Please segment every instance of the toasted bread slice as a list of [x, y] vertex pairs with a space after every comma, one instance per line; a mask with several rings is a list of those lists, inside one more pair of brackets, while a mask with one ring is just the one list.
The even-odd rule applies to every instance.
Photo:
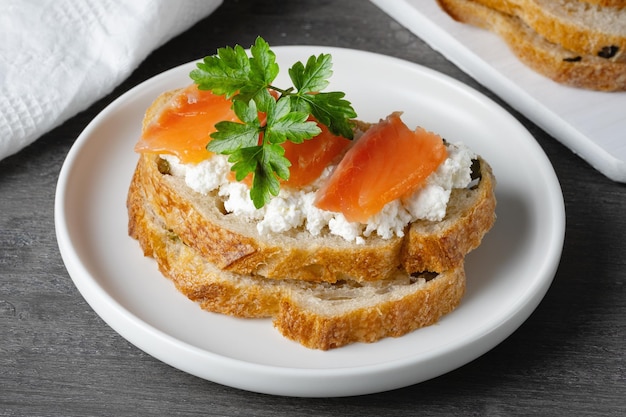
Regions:
[[155, 259], [161, 272], [172, 280], [180, 291], [207, 311], [249, 318], [272, 317], [275, 326], [284, 336], [310, 348], [325, 350], [356, 342], [373, 342], [386, 337], [398, 337], [414, 330], [434, 323], [459, 305], [465, 290], [465, 276], [463, 263], [438, 274], [409, 274], [398, 272], [388, 279], [361, 284], [351, 281], [343, 281], [332, 284], [290, 280], [276, 280], [225, 271], [213, 264], [202, 254], [185, 243], [167, 224], [148, 189], [138, 170], [134, 175], [129, 191], [127, 203], [130, 215], [129, 230], [131, 236], [139, 241], [145, 254]]
[[[452, 191], [446, 217], [440, 222], [418, 221], [408, 226], [405, 236], [386, 239], [376, 236], [367, 237], [365, 244], [357, 244], [329, 233], [313, 236], [303, 228], [291, 230], [280, 234], [260, 235], [253, 223], [226, 212], [223, 208], [223, 201], [215, 191], [206, 195], [195, 192], [186, 185], [183, 178], [162, 173], [164, 161], [158, 155], [145, 153], [140, 156], [135, 175], [144, 188], [147, 200], [172, 231], [219, 269], [241, 274], [251, 274], [270, 278], [333, 282], [344, 280], [362, 282], [386, 279], [400, 270], [409, 274], [423, 271], [440, 272], [452, 269], [462, 263], [466, 254], [480, 245], [483, 236], [492, 226], [495, 220], [495, 180], [489, 164], [479, 158], [475, 174], [481, 180], [470, 189], [456, 189]], [[180, 90], [173, 90], [161, 94], [147, 110], [143, 123], [144, 129], [157, 118], [162, 110]], [[368, 124], [361, 122], [356, 124], [360, 130], [368, 129]]]
[[280, 234], [260, 235], [253, 223], [223, 210], [221, 198], [214, 192], [206, 195], [198, 193], [186, 186], [183, 178], [161, 173], [159, 169], [160, 156], [152, 154], [141, 154], [133, 180], [140, 184], [146, 194], [146, 199], [156, 213], [179, 238], [220, 269], [241, 274], [250, 274], [271, 278], [334, 282], [344, 280], [362, 282], [386, 279], [400, 270], [409, 274], [423, 271], [440, 272], [452, 269], [461, 264], [466, 254], [479, 245], [483, 236], [495, 222], [495, 180], [488, 164], [480, 159], [480, 181], [472, 189], [456, 189], [452, 191], [446, 217], [440, 222], [420, 221], [409, 225], [405, 236], [386, 239], [376, 236], [367, 237], [364, 244], [358, 244], [328, 233], [313, 236], [303, 228], [291, 230]]
[[603, 91], [626, 91], [626, 63], [618, 62], [595, 55], [586, 55], [566, 49], [562, 45], [551, 42], [536, 32], [521, 19], [514, 15], [504, 13], [473, 0], [437, 0], [442, 9], [457, 21], [474, 25], [498, 34], [509, 46], [522, 62], [534, 70], [557, 82], [574, 87]]
[[584, 55], [595, 56], [617, 62], [626, 60], [626, 9], [593, 5], [577, 0], [473, 0], [478, 3], [499, 11], [518, 17], [533, 30], [550, 42], [561, 45], [565, 49]]

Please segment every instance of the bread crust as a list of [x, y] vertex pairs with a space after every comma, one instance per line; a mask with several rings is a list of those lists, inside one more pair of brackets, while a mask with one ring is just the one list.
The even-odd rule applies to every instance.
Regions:
[[479, 245], [482, 238], [495, 222], [495, 180], [487, 162], [481, 161], [482, 179], [476, 190], [455, 190], [451, 202], [462, 196], [468, 200], [441, 222], [418, 222], [410, 227], [404, 237], [396, 237], [386, 240], [379, 237], [368, 237], [365, 244], [356, 244], [333, 235], [313, 236], [304, 231], [278, 236], [260, 236], [255, 226], [220, 210], [220, 199], [215, 195], [201, 195], [186, 187], [182, 179], [158, 172], [158, 155], [141, 154], [135, 175], [152, 207], [174, 233], [220, 269], [241, 274], [257, 275], [274, 279], [292, 279], [317, 282], [321, 281], [334, 282], [347, 279], [359, 282], [375, 281], [388, 278], [400, 268], [409, 273], [426, 271], [439, 272], [450, 269], [463, 262], [464, 256]]
[[[208, 311], [245, 318], [272, 317], [275, 327], [286, 337], [310, 348], [326, 350], [357, 342], [374, 342], [386, 337], [399, 337], [418, 328], [432, 324], [459, 305], [465, 290], [465, 271], [462, 263], [451, 270], [440, 273], [428, 281], [414, 280], [407, 275], [396, 276], [395, 280], [379, 281], [371, 288], [366, 285], [352, 285], [346, 293], [342, 288], [346, 283], [329, 284], [290, 280], [274, 280], [255, 276], [243, 275], [221, 270], [169, 230], [163, 218], [159, 217], [157, 208], [152, 206], [143, 184], [136, 171], [130, 186], [127, 203], [130, 216], [129, 235], [138, 240], [145, 254], [155, 259], [162, 274], [172, 280], [179, 291]], [[345, 302], [342, 297], [353, 297]]]
[[613, 7], [617, 9], [620, 9], [626, 7], [626, 0], [579, 0], [582, 2], [586, 3], [600, 6], [605, 7]]
[[496, 33], [505, 41], [520, 60], [532, 69], [557, 82], [574, 87], [602, 91], [626, 91], [626, 62], [616, 62], [593, 55], [584, 55], [564, 48], [559, 44], [550, 42], [533, 30], [518, 17], [504, 13], [470, 0], [437, 0], [442, 9], [454, 19], [460, 22], [471, 24]]

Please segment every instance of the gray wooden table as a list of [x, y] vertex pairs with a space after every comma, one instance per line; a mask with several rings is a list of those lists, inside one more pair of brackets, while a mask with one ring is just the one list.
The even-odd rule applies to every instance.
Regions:
[[[19, 153], [0, 162], [0, 416], [211, 415], [233, 416], [360, 415], [580, 415], [591, 416], [626, 415], [625, 323], [626, 319], [626, 186], [608, 180], [527, 119], [518, 114], [444, 58], [367, 1], [294, 0], [288, 2], [227, 0], [215, 13], [153, 53], [117, 90]], [[389, 392], [359, 397], [318, 399], [276, 397], [237, 390], [194, 377], [169, 366], [138, 350], [105, 324], [86, 303], [70, 280], [60, 256], [55, 236], [53, 213], [55, 186], [62, 163], [77, 136], [100, 110], [129, 88], [165, 70], [200, 57], [224, 45], [250, 45], [258, 34], [274, 45], [311, 44], [347, 47], [382, 53], [416, 62], [454, 77], [495, 99], [516, 116], [538, 140], [553, 164], [563, 189], [567, 215], [566, 239], [561, 263], [552, 287], [536, 311], [511, 337], [478, 359], [454, 371], [424, 383]]]

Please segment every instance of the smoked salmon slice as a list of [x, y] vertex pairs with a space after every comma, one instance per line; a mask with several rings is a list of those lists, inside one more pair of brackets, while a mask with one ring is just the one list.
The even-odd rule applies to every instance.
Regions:
[[144, 130], [140, 139], [135, 146], [135, 151], [176, 155], [182, 163], [197, 163], [209, 158], [213, 154], [205, 148], [210, 140], [210, 134], [216, 131], [215, 124], [221, 121], [229, 121], [238, 122], [239, 120], [231, 108], [232, 102], [224, 97], [205, 90], [199, 90], [195, 84], [191, 84], [171, 98], [166, 108], [162, 110], [157, 119], [152, 121]]
[[[346, 148], [353, 142], [351, 140], [341, 136], [333, 135], [325, 125], [317, 123], [321, 130], [320, 134], [299, 144], [288, 141], [282, 144], [285, 151], [285, 156], [291, 163], [289, 179], [282, 183], [288, 186], [298, 188], [305, 186], [317, 179], [328, 165], [347, 149]], [[312, 117], [308, 120], [314, 120]]]
[[315, 201], [317, 207], [324, 210], [343, 213], [348, 221], [365, 223], [373, 215], [377, 213], [389, 202], [414, 192], [421, 187], [426, 179], [447, 157], [447, 151], [441, 137], [422, 128], [410, 130], [400, 118], [401, 113], [396, 112], [372, 126], [361, 136], [347, 152], [326, 183], [318, 190]]

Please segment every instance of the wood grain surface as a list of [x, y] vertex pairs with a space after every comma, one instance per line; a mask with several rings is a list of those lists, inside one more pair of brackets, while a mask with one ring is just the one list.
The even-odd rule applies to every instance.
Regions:
[[[137, 415], [190, 416], [336, 416], [391, 415], [450, 416], [568, 415], [593, 416], [626, 415], [625, 323], [626, 319], [626, 186], [610, 181], [481, 86], [369, 2], [363, 1], [298, 0], [289, 2], [228, 0], [213, 14], [151, 54], [131, 76], [111, 94], [18, 153], [0, 162], [0, 416], [133, 416]], [[59, 254], [54, 227], [54, 194], [60, 168], [75, 139], [96, 114], [123, 92], [162, 71], [214, 52], [218, 47], [235, 44], [250, 45], [259, 34], [272, 45], [309, 44], [355, 48], [398, 57], [430, 67], [462, 81], [494, 99], [515, 115], [538, 140], [553, 164], [563, 189], [567, 219], [566, 238], [561, 262], [552, 287], [535, 312], [512, 336], [483, 356], [457, 370], [423, 383], [390, 392], [357, 397], [322, 399], [286, 398], [247, 392], [202, 380], [166, 365], [134, 347], [104, 323], [85, 302], [70, 279]]]

